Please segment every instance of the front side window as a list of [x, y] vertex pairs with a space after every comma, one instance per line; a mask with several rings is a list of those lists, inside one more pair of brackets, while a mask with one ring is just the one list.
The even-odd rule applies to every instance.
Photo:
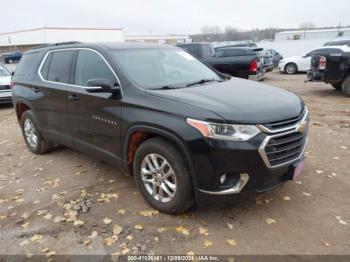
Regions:
[[71, 66], [74, 52], [74, 50], [69, 50], [65, 51], [57, 51], [53, 52], [48, 70], [47, 76], [47, 80], [55, 82], [65, 83], [69, 83], [70, 74], [71, 70]]
[[83, 86], [87, 86], [87, 81], [95, 79], [103, 79], [109, 82], [111, 86], [116, 86], [117, 80], [114, 74], [100, 55], [92, 51], [88, 50], [79, 50], [76, 63], [74, 82], [75, 85]]
[[134, 81], [141, 87], [146, 89], [159, 88], [165, 86], [177, 86], [182, 87], [190, 83], [204, 79], [222, 80], [212, 69], [211, 69], [199, 61], [194, 57], [188, 53], [178, 48], [156, 48], [152, 49], [141, 49], [119, 50], [114, 51], [114, 58], [129, 79]]

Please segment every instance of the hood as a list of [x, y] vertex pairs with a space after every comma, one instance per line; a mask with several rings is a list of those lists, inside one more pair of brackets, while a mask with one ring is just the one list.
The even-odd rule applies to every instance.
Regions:
[[[298, 97], [290, 92], [253, 81], [246, 80], [238, 78], [231, 78], [231, 80], [223, 82], [210, 83], [203, 85], [177, 89], [161, 90], [147, 90], [146, 92], [150, 95], [156, 96], [199, 107], [205, 110], [209, 110], [225, 119], [227, 122], [234, 123], [257, 124], [278, 121], [298, 116], [302, 111], [304, 107], [303, 101]], [[187, 117], [191, 117], [190, 111]]]
[[11, 80], [11, 76], [0, 76], [0, 85], [10, 85]]

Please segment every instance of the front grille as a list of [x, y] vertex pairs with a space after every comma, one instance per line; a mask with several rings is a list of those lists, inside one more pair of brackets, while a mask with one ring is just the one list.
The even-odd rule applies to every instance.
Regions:
[[287, 119], [286, 120], [273, 122], [263, 124], [264, 127], [270, 129], [268, 130], [276, 131], [274, 130], [284, 129], [295, 126], [307, 113], [307, 110], [304, 110], [303, 113], [296, 117]]
[[0, 90], [9, 90], [10, 89], [10, 85], [0, 85]]
[[300, 157], [304, 150], [307, 138], [307, 130], [303, 133], [295, 132], [287, 134], [283, 134], [278, 136], [271, 137], [265, 147], [265, 152], [271, 167], [276, 166], [286, 163], [290, 162]]

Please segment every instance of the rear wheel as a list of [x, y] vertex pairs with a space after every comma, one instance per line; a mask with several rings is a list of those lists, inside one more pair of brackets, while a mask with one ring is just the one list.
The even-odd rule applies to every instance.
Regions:
[[20, 122], [23, 136], [28, 148], [34, 153], [38, 154], [42, 154], [46, 152], [50, 147], [50, 143], [48, 141], [44, 140], [39, 130], [34, 117], [32, 111], [28, 110], [23, 113], [23, 114]]
[[288, 63], [285, 67], [285, 73], [290, 74], [294, 74], [298, 72], [298, 68], [296, 64], [294, 63]]
[[345, 95], [349, 97], [350, 97], [350, 75], [348, 75], [344, 80], [342, 83], [342, 90]]
[[154, 208], [162, 212], [170, 214], [174, 214], [183, 212], [193, 205], [194, 201], [193, 200], [190, 174], [185, 160], [182, 155], [174, 145], [170, 142], [161, 138], [152, 138], [140, 145], [135, 154], [133, 165], [133, 169], [136, 183], [146, 201]]

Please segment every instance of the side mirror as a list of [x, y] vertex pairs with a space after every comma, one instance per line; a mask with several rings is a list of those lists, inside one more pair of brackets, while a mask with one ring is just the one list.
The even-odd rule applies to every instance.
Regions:
[[105, 92], [116, 93], [120, 93], [120, 88], [118, 84], [116, 83], [113, 87], [107, 79], [100, 78], [102, 79], [91, 79], [87, 81], [86, 88], [87, 92], [92, 93], [100, 93]]

